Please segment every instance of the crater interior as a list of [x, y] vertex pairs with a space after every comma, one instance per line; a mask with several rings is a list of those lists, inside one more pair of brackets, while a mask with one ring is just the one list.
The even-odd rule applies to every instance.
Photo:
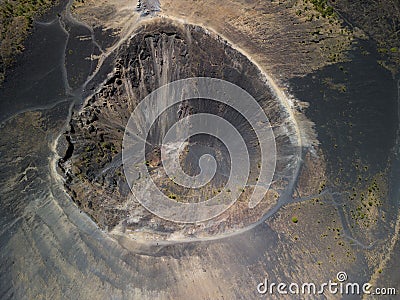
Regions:
[[[83, 108], [72, 116], [69, 130], [64, 134], [69, 146], [59, 165], [66, 179], [66, 189], [77, 205], [101, 227], [115, 234], [126, 234], [135, 238], [177, 240], [188, 238], [201, 238], [229, 234], [252, 225], [261, 219], [286, 196], [291, 194], [296, 180], [299, 157], [299, 148], [295, 125], [280, 99], [276, 96], [267, 79], [257, 66], [220, 36], [202, 27], [169, 20], [156, 19], [143, 24], [131, 38], [121, 45], [117, 52], [113, 70], [99, 91], [86, 100]], [[191, 77], [210, 77], [226, 80], [244, 89], [260, 104], [268, 118], [274, 133], [277, 153], [275, 174], [269, 190], [259, 205], [249, 209], [248, 199], [254, 185], [258, 179], [260, 156], [259, 142], [250, 125], [239, 112], [219, 102], [208, 99], [191, 99], [169, 108], [153, 124], [147, 140], [145, 164], [153, 177], [157, 174], [156, 182], [165, 195], [176, 201], [187, 202], [207, 199], [220, 192], [226, 182], [230, 167], [229, 153], [223, 143], [214, 137], [199, 134], [190, 138], [180, 158], [180, 165], [185, 172], [192, 176], [199, 173], [199, 157], [210, 153], [217, 161], [217, 171], [211, 182], [202, 188], [193, 190], [176, 185], [163, 173], [160, 146], [162, 139], [170, 127], [179, 120], [195, 113], [207, 113], [219, 116], [230, 122], [240, 133], [246, 143], [250, 158], [250, 176], [246, 184], [240, 197], [230, 208], [216, 218], [196, 224], [181, 224], [161, 219], [148, 211], [133, 197], [124, 175], [121, 154], [123, 134], [130, 115], [140, 101], [154, 90], [170, 82]]]

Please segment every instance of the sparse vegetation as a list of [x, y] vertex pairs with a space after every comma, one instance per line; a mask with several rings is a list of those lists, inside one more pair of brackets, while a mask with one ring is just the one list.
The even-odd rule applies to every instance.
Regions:
[[327, 2], [327, 0], [311, 0], [311, 2], [316, 10], [320, 13], [322, 17], [330, 17], [334, 16], [334, 11], [333, 7], [329, 6]]
[[371, 38], [376, 42], [377, 49], [381, 56], [378, 62], [381, 66], [389, 70], [395, 75], [399, 73], [400, 59], [400, 40], [399, 35], [400, 13], [400, 2], [397, 0], [386, 0], [370, 1], [368, 5], [365, 5], [365, 1], [359, 0], [344, 0], [332, 2], [332, 4], [337, 11], [347, 16], [352, 25], [360, 28]]
[[11, 0], [4, 0], [0, 5], [0, 25], [1, 23], [0, 32], [0, 85], [4, 80], [7, 69], [11, 66], [14, 61], [16, 56], [24, 50], [23, 43], [33, 23], [33, 19], [47, 10], [58, 2], [57, 0], [21, 0], [17, 1]]
[[175, 194], [171, 193], [168, 195], [168, 198], [176, 200], [174, 199], [177, 199], [177, 196]]

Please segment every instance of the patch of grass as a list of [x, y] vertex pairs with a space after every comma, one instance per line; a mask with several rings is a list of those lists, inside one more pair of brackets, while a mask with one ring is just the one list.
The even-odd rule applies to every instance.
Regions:
[[175, 194], [171, 193], [168, 195], [168, 198], [176, 200], [174, 199], [177, 199], [177, 196]]
[[328, 6], [327, 0], [311, 0], [311, 2], [316, 10], [325, 18], [327, 17], [331, 17], [335, 15], [333, 7], [332, 8], [329, 4]]

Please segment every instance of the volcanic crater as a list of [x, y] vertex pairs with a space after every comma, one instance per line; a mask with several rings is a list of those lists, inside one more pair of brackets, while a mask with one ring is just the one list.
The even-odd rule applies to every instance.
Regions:
[[[81, 109], [73, 113], [67, 131], [63, 134], [68, 146], [59, 162], [60, 171], [65, 178], [65, 187], [74, 202], [102, 228], [115, 235], [127, 235], [136, 239], [153, 240], [181, 240], [187, 238], [205, 238], [229, 234], [257, 223], [285, 197], [291, 196], [298, 176], [301, 148], [295, 123], [287, 109], [287, 104], [276, 93], [264, 73], [250, 59], [221, 36], [201, 26], [182, 23], [164, 18], [156, 18], [145, 22], [136, 29], [135, 33], [118, 47], [113, 70], [95, 94], [86, 99]], [[182, 224], [162, 219], [145, 209], [133, 196], [125, 178], [122, 162], [122, 143], [125, 127], [133, 111], [139, 102], [157, 88], [174, 81], [194, 77], [209, 77], [221, 79], [237, 85], [251, 94], [263, 109], [272, 127], [276, 146], [276, 168], [270, 188], [261, 202], [252, 209], [248, 204], [253, 185], [257, 182], [261, 155], [257, 138], [249, 123], [239, 113], [230, 107], [209, 99], [191, 99], [169, 108], [155, 122], [147, 140], [145, 164], [151, 174], [162, 173], [163, 168], [160, 157], [160, 143], [170, 127], [179, 120], [196, 113], [207, 113], [220, 116], [230, 122], [240, 133], [246, 143], [250, 158], [250, 175], [239, 199], [226, 211], [214, 219], [194, 224]], [[199, 173], [198, 158], [204, 154], [211, 154], [217, 161], [217, 172], [211, 182], [201, 189], [193, 190], [181, 187], [166, 179], [156, 181], [163, 193], [175, 201], [188, 202], [198, 199], [207, 199], [220, 192], [226, 182], [230, 167], [229, 152], [220, 140], [206, 135], [196, 135], [190, 139], [180, 158], [181, 168], [191, 176]]]

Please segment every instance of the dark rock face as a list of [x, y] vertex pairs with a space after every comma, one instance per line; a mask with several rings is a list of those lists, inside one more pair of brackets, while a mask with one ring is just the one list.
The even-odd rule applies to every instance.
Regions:
[[[82, 110], [74, 114], [70, 123], [70, 130], [64, 134], [70, 142], [72, 152], [59, 163], [67, 180], [66, 187], [73, 200], [101, 227], [120, 232], [139, 230], [151, 236], [155, 234], [167, 239], [171, 233], [179, 231], [184, 236], [207, 236], [231, 232], [238, 227], [245, 227], [257, 221], [276, 204], [279, 197], [287, 189], [291, 189], [295, 179], [298, 162], [298, 139], [294, 125], [284, 106], [271, 90], [266, 79], [259, 69], [242, 54], [230, 46], [226, 41], [198, 26], [175, 24], [174, 22], [157, 20], [140, 27], [135, 35], [119, 48], [114, 70], [101, 89], [87, 101]], [[251, 94], [264, 109], [274, 130], [277, 149], [277, 165], [274, 179], [270, 190], [257, 209], [250, 209], [247, 204], [248, 191], [244, 192], [241, 197], [231, 208], [215, 219], [198, 225], [178, 224], [160, 219], [147, 211], [130, 195], [130, 191], [123, 174], [121, 152], [124, 130], [131, 113], [142, 99], [157, 88], [173, 81], [192, 77], [211, 77], [223, 79], [239, 86]], [[251, 158], [251, 174], [248, 184], [257, 180], [257, 164], [260, 155], [254, 132], [238, 113], [227, 107], [207, 99], [193, 99], [167, 110], [155, 123], [149, 135], [150, 146], [146, 149], [148, 169], [157, 171], [161, 168], [159, 144], [170, 126], [180, 119], [194, 113], [205, 112], [221, 116], [231, 122], [244, 136]], [[219, 167], [229, 170], [229, 155], [219, 141], [209, 137], [197, 136], [191, 140], [191, 144], [201, 144], [203, 151], [209, 150], [218, 156]], [[226, 181], [221, 171], [211, 186], [202, 192], [206, 198], [212, 195]], [[190, 174], [197, 174], [198, 166], [193, 157], [186, 156], [182, 160], [183, 169]], [[185, 195], [181, 199], [188, 199], [192, 197], [189, 191], [182, 189], [174, 189], [174, 195]]]

